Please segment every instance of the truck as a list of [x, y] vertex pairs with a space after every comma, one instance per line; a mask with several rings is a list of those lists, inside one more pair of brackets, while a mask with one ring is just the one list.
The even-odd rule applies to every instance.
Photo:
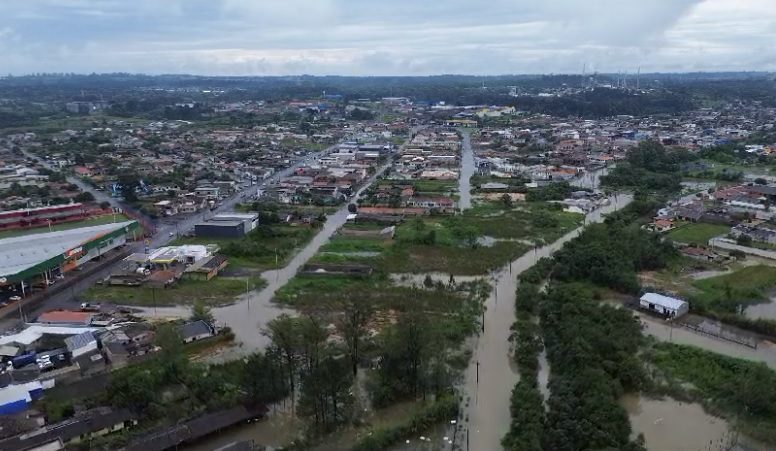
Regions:
[[81, 311], [88, 312], [99, 312], [101, 307], [100, 304], [93, 304], [86, 302], [81, 304]]
[[36, 362], [37, 356], [35, 352], [29, 352], [31, 353], [24, 354], [17, 356], [12, 359], [12, 365], [14, 369], [21, 368], [29, 364]]

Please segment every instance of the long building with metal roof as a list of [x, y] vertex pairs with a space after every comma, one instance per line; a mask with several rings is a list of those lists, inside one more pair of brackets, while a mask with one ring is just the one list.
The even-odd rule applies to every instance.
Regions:
[[126, 237], [139, 229], [137, 221], [120, 222], [53, 232], [50, 232], [0, 239], [0, 286], [15, 284], [43, 275], [47, 277], [74, 269], [85, 262], [93, 259], [108, 251], [126, 243]]

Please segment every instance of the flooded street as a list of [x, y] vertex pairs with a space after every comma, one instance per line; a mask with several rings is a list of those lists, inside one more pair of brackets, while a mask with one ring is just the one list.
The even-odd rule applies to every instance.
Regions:
[[756, 349], [695, 332], [677, 325], [673, 326], [668, 322], [637, 312], [636, 314], [642, 321], [644, 333], [663, 341], [667, 341], [679, 344], [692, 345], [710, 351], [731, 357], [763, 362], [771, 368], [776, 369], [776, 344], [768, 341], [761, 341]]
[[459, 197], [458, 206], [462, 211], [471, 207], [471, 189], [470, 178], [474, 175], [476, 167], [473, 151], [471, 145], [470, 132], [466, 130], [462, 132], [461, 165], [461, 169], [459, 181]]
[[581, 176], [571, 180], [571, 185], [575, 187], [582, 188], [586, 188], [596, 190], [599, 186], [599, 180], [601, 176], [608, 174], [610, 167], [605, 167], [603, 168], [591, 171], [587, 171]]
[[707, 414], [699, 404], [680, 402], [670, 398], [660, 399], [652, 399], [641, 397], [637, 395], [627, 395], [622, 398], [622, 403], [629, 415], [633, 430], [633, 436], [644, 434], [647, 449], [654, 450], [694, 451], [698, 450], [721, 451], [728, 449], [732, 445], [733, 434], [726, 420]]
[[[243, 295], [232, 305], [216, 308], [212, 310], [213, 315], [217, 321], [230, 327], [235, 335], [236, 341], [242, 345], [231, 348], [232, 355], [223, 355], [226, 360], [241, 357], [263, 349], [269, 344], [269, 339], [262, 332], [269, 322], [284, 313], [295, 314], [295, 310], [283, 308], [274, 304], [272, 300], [276, 292], [290, 281], [302, 266], [315, 255], [337, 230], [345, 224], [349, 213], [347, 205], [343, 205], [340, 209], [328, 217], [323, 227], [304, 248], [299, 251], [286, 266], [277, 270], [267, 270], [260, 275], [269, 283], [265, 288]], [[363, 193], [390, 164], [390, 162], [379, 169], [356, 194], [350, 202], [355, 202], [359, 196]]]
[[[515, 319], [514, 307], [518, 275], [535, 264], [539, 258], [548, 257], [567, 242], [578, 236], [585, 226], [581, 226], [553, 243], [525, 254], [500, 271], [496, 276], [493, 292], [486, 302], [486, 309], [484, 321], [484, 332], [475, 339], [473, 355], [464, 377], [464, 404], [462, 408], [464, 420], [459, 435], [469, 440], [468, 449], [475, 450], [494, 450], [501, 449], [500, 440], [508, 430], [510, 422], [509, 406], [511, 390], [519, 378], [511, 355], [510, 328]], [[633, 198], [629, 195], [620, 195], [609, 204], [587, 215], [585, 223], [601, 222], [605, 215], [627, 205]]]

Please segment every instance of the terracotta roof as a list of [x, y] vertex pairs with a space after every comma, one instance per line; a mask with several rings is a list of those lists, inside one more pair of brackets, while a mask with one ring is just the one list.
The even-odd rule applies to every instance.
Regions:
[[56, 311], [51, 311], [45, 312], [39, 316], [37, 322], [46, 323], [76, 323], [89, 324], [94, 314], [93, 312], [87, 312], [64, 310], [60, 310]]

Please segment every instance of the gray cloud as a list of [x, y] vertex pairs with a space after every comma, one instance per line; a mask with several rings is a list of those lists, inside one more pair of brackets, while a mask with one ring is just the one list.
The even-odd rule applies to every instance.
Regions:
[[0, 73], [121, 71], [159, 73], [242, 74], [391, 74], [580, 72], [583, 64], [598, 71], [637, 70], [700, 70], [776, 69], [776, 10], [769, 0], [598, 0], [594, 2], [578, 0], [491, 0], [485, 4], [469, 0], [378, 0], [4, 0], [0, 5]]

